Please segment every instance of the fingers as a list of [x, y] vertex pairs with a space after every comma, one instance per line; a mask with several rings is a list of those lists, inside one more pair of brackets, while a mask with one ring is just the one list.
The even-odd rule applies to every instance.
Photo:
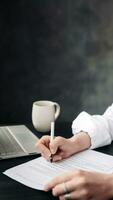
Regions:
[[[49, 160], [51, 153], [53, 156], [52, 155], [53, 161], [59, 161], [66, 157], [65, 155], [64, 157], [65, 152], [64, 154], [63, 148], [65, 147], [66, 139], [62, 137], [59, 136], [55, 138], [51, 143], [50, 140], [50, 136], [46, 135], [47, 136], [44, 136], [38, 141], [36, 145], [42, 156], [47, 160]], [[62, 146], [62, 150], [60, 149]]]
[[58, 196], [62, 197], [60, 196], [64, 197], [64, 195], [69, 193], [70, 195], [71, 193], [71, 198], [74, 199], [78, 198], [77, 199], [85, 198], [83, 199], [87, 198], [87, 199], [92, 196], [90, 194], [89, 192], [86, 188], [78, 187], [78, 184], [76, 184], [76, 180], [75, 179], [73, 180], [74, 179], [71, 180], [58, 185], [57, 186], [53, 188], [52, 192], [54, 196]]
[[[66, 199], [66, 195], [69, 195], [69, 199], [74, 200], [92, 200], [92, 199], [88, 194], [87, 196], [87, 192], [84, 190], [78, 190], [80, 191], [69, 192], [71, 193], [64, 194], [60, 196], [59, 197], [60, 200], [65, 200]], [[96, 200], [96, 199], [95, 198], [95, 200]]]
[[50, 136], [46, 135], [47, 136], [43, 136], [37, 143], [36, 146], [40, 152], [43, 157], [47, 160], [49, 160], [51, 153], [50, 148], [49, 150]]
[[67, 172], [66, 172], [63, 174], [58, 176], [48, 183], [45, 187], [45, 191], [48, 191], [54, 188], [54, 192], [59, 193], [57, 194], [61, 194], [59, 190], [60, 186], [57, 185], [62, 184], [64, 184], [62, 183], [68, 182], [69, 186], [68, 184], [68, 190], [70, 191], [74, 190], [75, 187], [79, 187], [84, 184], [84, 180], [86, 179], [83, 178], [83, 174], [86, 173], [82, 170], [75, 170]]
[[60, 184], [59, 184], [54, 187], [52, 192], [54, 196], [59, 196], [64, 194], [65, 193], [71, 192], [74, 191], [75, 187], [75, 180], [69, 180], [71, 181], [64, 182]]
[[62, 160], [62, 156], [60, 154], [58, 155], [53, 155], [52, 158], [53, 163], [54, 162], [61, 161]]
[[50, 149], [52, 154], [55, 154], [57, 152], [58, 148], [64, 144], [64, 142], [66, 139], [62, 137], [59, 136], [55, 138], [52, 142], [51, 144], [50, 142]]
[[54, 196], [59, 196], [61, 200], [65, 200], [66, 196], [65, 198], [65, 193], [67, 196], [68, 194], [70, 198], [73, 199], [83, 199], [85, 200], [85, 199], [89, 200], [87, 199], [91, 198], [90, 191], [89, 193], [88, 189], [80, 187], [78, 187], [79, 183], [75, 183], [80, 181], [78, 179], [76, 182], [76, 180], [72, 178], [71, 180], [63, 183], [59, 184], [53, 188], [52, 192]]
[[66, 173], [63, 174], [58, 176], [46, 185], [44, 188], [45, 191], [48, 191], [55, 187], [57, 185], [68, 181], [73, 178], [73, 170], [72, 172]]

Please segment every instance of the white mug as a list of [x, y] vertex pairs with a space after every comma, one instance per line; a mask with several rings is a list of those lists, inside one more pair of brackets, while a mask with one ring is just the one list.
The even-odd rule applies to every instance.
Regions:
[[50, 131], [51, 127], [51, 122], [55, 121], [58, 117], [60, 113], [60, 105], [58, 103], [50, 101], [43, 100], [41, 101], [37, 101], [33, 103], [32, 112], [32, 122], [35, 129], [40, 132], [46, 132]]

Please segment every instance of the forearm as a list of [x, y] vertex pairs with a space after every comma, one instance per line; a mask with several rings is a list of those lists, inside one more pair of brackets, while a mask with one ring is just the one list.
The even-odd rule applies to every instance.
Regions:
[[72, 143], [74, 147], [75, 151], [76, 152], [77, 152], [87, 149], [91, 146], [91, 141], [90, 137], [87, 133], [80, 131], [82, 132], [80, 132], [72, 137], [71, 136], [70, 140]]

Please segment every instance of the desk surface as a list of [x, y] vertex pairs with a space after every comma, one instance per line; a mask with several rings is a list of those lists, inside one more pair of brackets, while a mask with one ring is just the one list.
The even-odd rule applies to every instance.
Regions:
[[[34, 156], [26, 157], [16, 158], [5, 160], [0, 161], [0, 200], [10, 200], [8, 199], [15, 200], [54, 200], [58, 200], [58, 198], [54, 198], [51, 193], [52, 192], [47, 193], [42, 191], [35, 190], [25, 186], [13, 180], [2, 174], [2, 172], [9, 168], [28, 161], [37, 157], [36, 155]], [[57, 127], [56, 125], [56, 135], [58, 135], [68, 137], [72, 136], [71, 135], [71, 124], [69, 123], [59, 123]], [[99, 148], [97, 150], [108, 154], [113, 155], [113, 142], [112, 144], [105, 147]], [[31, 127], [27, 126], [37, 134], [40, 138], [42, 134], [38, 133], [38, 135], [35, 130], [30, 126]]]

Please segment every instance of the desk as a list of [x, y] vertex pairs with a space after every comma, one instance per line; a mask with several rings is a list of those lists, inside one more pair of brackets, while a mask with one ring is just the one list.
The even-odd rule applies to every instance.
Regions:
[[[2, 174], [2, 172], [6, 170], [7, 169], [20, 164], [28, 161], [37, 157], [36, 155], [34, 156], [26, 157], [16, 158], [5, 160], [0, 161], [0, 200], [39, 200], [58, 200], [58, 198], [53, 197], [51, 193], [51, 192], [46, 193], [46, 192], [35, 190], [27, 187], [13, 180]], [[58, 123], [58, 125], [56, 125], [56, 135], [64, 136], [68, 138], [69, 137], [72, 135], [71, 132], [71, 123]], [[113, 142], [112, 144], [105, 147], [99, 148], [97, 150], [108, 154], [113, 155]], [[32, 126], [28, 126], [32, 131], [40, 137], [41, 137], [42, 134], [40, 133], [37, 134], [37, 133], [33, 128]]]

